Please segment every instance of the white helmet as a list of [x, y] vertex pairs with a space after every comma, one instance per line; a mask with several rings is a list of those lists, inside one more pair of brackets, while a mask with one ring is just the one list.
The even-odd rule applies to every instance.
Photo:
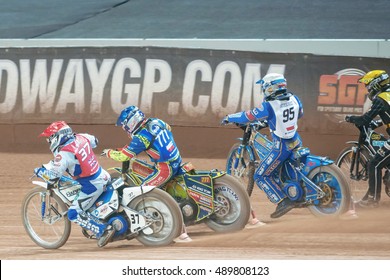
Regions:
[[256, 82], [256, 84], [260, 84], [261, 86], [262, 93], [264, 94], [264, 98], [266, 101], [272, 99], [278, 95], [278, 94], [285, 93], [287, 90], [287, 82], [285, 78], [282, 74], [274, 73], [270, 73], [266, 75], [262, 79]]

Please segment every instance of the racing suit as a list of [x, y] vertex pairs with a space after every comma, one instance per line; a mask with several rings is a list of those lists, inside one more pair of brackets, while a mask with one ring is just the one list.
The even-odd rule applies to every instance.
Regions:
[[106, 184], [110, 179], [109, 173], [100, 166], [92, 149], [97, 146], [97, 140], [94, 136], [87, 134], [76, 134], [54, 152], [54, 159], [48, 163], [43, 165], [44, 168], [39, 168], [36, 173], [41, 172], [49, 178], [51, 182], [55, 182], [66, 172], [81, 185], [81, 190], [69, 209], [68, 214], [69, 220], [95, 233], [98, 238], [102, 235], [107, 225], [90, 216], [85, 211], [91, 207], [102, 193]]
[[175, 142], [169, 125], [160, 119], [154, 118], [147, 118], [133, 134], [131, 142], [123, 148], [117, 151], [112, 149], [108, 150], [106, 156], [114, 160], [123, 162], [128, 161], [132, 158], [145, 151], [146, 153], [154, 164], [154, 171], [146, 177], [143, 182], [144, 185], [153, 185], [158, 187], [169, 181], [171, 177], [175, 175], [179, 171], [182, 160], [177, 146]]
[[255, 181], [259, 188], [265, 192], [271, 202], [278, 203], [282, 201], [286, 196], [276, 180], [278, 180], [274, 174], [285, 160], [290, 156], [294, 148], [301, 146], [302, 142], [297, 130], [297, 121], [303, 114], [303, 108], [300, 99], [291, 93], [285, 93], [282, 98], [277, 98], [273, 100], [263, 102], [260, 106], [249, 111], [240, 112], [235, 114], [228, 115], [226, 119], [230, 122], [245, 124], [249, 122], [267, 120], [270, 130], [273, 142], [272, 148], [268, 155], [263, 159], [256, 171], [254, 177]]
[[[390, 139], [385, 144], [368, 163], [369, 188], [361, 203], [358, 203], [362, 206], [366, 206], [367, 203], [373, 206], [377, 206], [381, 198], [381, 190], [382, 186], [381, 182], [382, 178], [382, 169], [390, 164]], [[359, 126], [368, 125], [375, 117], [379, 116], [386, 128], [386, 132], [390, 135], [390, 87], [384, 91], [378, 94], [373, 98], [371, 107], [366, 113], [360, 116], [348, 116], [346, 120]]]

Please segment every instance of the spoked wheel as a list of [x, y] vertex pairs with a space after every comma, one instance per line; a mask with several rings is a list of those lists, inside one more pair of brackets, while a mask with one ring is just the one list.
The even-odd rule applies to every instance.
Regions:
[[[247, 150], [243, 150], [243, 157], [239, 159], [238, 149], [241, 144], [237, 143], [232, 146], [229, 152], [227, 160], [226, 169], [227, 173], [238, 179], [246, 189], [249, 196], [251, 196], [253, 191], [254, 183], [255, 162], [250, 160], [250, 156]], [[235, 163], [238, 158], [238, 164], [236, 168]]]
[[71, 224], [66, 215], [67, 209], [68, 209], [64, 202], [57, 196], [53, 193], [50, 195], [46, 189], [41, 187], [36, 187], [29, 192], [25, 197], [22, 204], [22, 212], [21, 214], [25, 230], [33, 241], [40, 246], [47, 249], [57, 249], [64, 245], [70, 236]]
[[341, 170], [347, 179], [353, 201], [357, 202], [361, 200], [367, 192], [368, 188], [368, 178], [367, 165], [369, 157], [368, 152], [364, 150], [361, 151], [359, 161], [359, 167], [356, 173], [355, 167], [352, 173], [350, 171], [351, 166], [354, 152], [353, 153], [352, 146], [343, 150], [338, 157], [336, 164]]

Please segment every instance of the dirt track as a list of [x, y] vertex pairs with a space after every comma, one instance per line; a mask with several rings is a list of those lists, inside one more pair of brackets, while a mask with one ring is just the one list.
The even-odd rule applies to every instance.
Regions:
[[[0, 248], [0, 259], [5, 260], [62, 259], [110, 259], [117, 260], [140, 259], [192, 259], [196, 260], [211, 259], [390, 259], [390, 199], [384, 193], [380, 209], [358, 212], [359, 218], [351, 220], [331, 219], [317, 219], [306, 209], [295, 209], [281, 218], [274, 220], [269, 218], [269, 214], [273, 211], [275, 206], [268, 202], [263, 194], [256, 190], [252, 199], [253, 206], [258, 216], [267, 225], [257, 228], [247, 229], [231, 234], [217, 234], [211, 231], [203, 225], [189, 227], [189, 233], [194, 241], [190, 243], [177, 243], [167, 247], [145, 247], [135, 240], [111, 243], [103, 248], [98, 248], [95, 240], [89, 240], [82, 236], [80, 229], [73, 225], [70, 239], [62, 248], [55, 250], [46, 250], [36, 246], [30, 239], [25, 232], [21, 222], [20, 211], [20, 205], [24, 195], [33, 186], [28, 179], [34, 167], [50, 160], [50, 154], [31, 154], [27, 155], [6, 153], [1, 153], [0, 158], [1, 173], [0, 178], [0, 213], [1, 217]], [[224, 160], [210, 159], [186, 159], [191, 161], [200, 169], [218, 168], [224, 170]], [[101, 162], [104, 167], [111, 167], [114, 162], [103, 158]]]

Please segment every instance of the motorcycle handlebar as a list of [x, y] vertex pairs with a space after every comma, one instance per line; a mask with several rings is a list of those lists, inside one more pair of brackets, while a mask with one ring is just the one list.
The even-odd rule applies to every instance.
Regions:
[[253, 129], [256, 130], [260, 130], [264, 128], [268, 127], [268, 122], [266, 121], [255, 121], [257, 122], [252, 122], [247, 124], [233, 123], [234, 124], [240, 128], [244, 130], [249, 126]]

